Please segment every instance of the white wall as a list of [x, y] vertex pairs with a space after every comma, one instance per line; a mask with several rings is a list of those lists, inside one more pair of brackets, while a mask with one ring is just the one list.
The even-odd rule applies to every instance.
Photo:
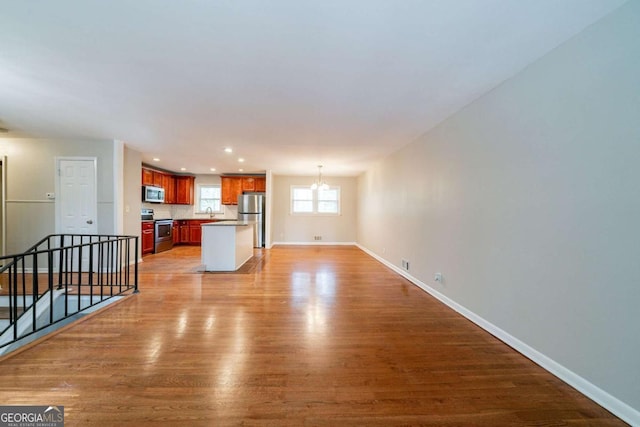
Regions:
[[114, 234], [115, 221], [114, 214], [113, 141], [36, 139], [22, 138], [9, 139], [5, 138], [2, 142], [3, 150], [8, 154], [6, 167], [7, 183], [7, 254], [22, 252], [47, 235], [55, 233], [55, 201], [46, 198], [46, 192], [55, 192], [55, 158], [60, 156], [79, 157], [97, 157], [98, 221], [98, 233]]
[[[142, 204], [141, 199], [141, 153], [124, 146], [124, 153], [123, 178], [123, 202], [124, 206], [123, 219], [123, 228], [122, 233], [125, 235], [137, 236], [141, 237], [141, 215], [140, 213]], [[138, 256], [141, 257], [142, 247], [142, 243], [139, 238], [138, 247]]]
[[[398, 267], [403, 257], [411, 261], [408, 273], [597, 387], [605, 401], [612, 394], [612, 401], [637, 418], [640, 405], [640, 129], [640, 1], [631, 1], [613, 14], [588, 29], [452, 117], [410, 145], [366, 172], [359, 180], [358, 243]], [[434, 272], [441, 272], [445, 279], [442, 285], [433, 282]]]
[[[295, 185], [310, 185], [316, 177], [302, 176], [293, 176], [273, 175], [272, 194], [273, 199], [271, 226], [272, 233], [271, 238], [274, 243], [352, 243], [356, 241], [357, 195], [357, 177], [326, 177], [327, 182], [333, 186], [340, 186], [341, 192], [341, 214], [337, 216], [296, 216], [290, 214], [290, 186]], [[314, 240], [314, 236], [321, 236], [322, 240], [318, 242]]]

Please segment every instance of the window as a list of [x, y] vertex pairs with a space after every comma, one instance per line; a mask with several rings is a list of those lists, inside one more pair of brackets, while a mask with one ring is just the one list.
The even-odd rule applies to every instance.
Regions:
[[317, 189], [313, 190], [307, 186], [291, 186], [291, 214], [298, 214], [323, 215], [340, 215], [340, 187], [336, 186], [331, 186], [327, 189]]
[[339, 214], [339, 187], [330, 187], [327, 189], [317, 189], [317, 212], [324, 214]]
[[199, 212], [207, 212], [207, 208], [211, 208], [211, 212], [218, 213], [222, 212], [221, 197], [221, 189], [220, 185], [209, 185], [201, 184], [198, 185], [196, 210]]

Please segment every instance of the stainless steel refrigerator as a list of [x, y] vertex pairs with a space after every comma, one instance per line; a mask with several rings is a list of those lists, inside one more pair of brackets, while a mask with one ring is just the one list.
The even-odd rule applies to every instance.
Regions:
[[250, 193], [246, 194], [238, 195], [238, 221], [246, 221], [254, 224], [254, 247], [259, 248], [264, 247], [265, 226], [264, 217], [264, 207], [265, 202], [264, 193]]

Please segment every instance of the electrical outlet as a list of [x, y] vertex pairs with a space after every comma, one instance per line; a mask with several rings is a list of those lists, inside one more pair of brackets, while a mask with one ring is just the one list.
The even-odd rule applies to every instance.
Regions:
[[402, 259], [401, 262], [402, 268], [408, 271], [409, 269], [409, 261], [404, 259]]
[[322, 236], [314, 236], [314, 240], [318, 241], [321, 240], [322, 240]]
[[435, 281], [441, 283], [443, 282], [442, 274], [440, 273], [435, 273], [434, 278]]

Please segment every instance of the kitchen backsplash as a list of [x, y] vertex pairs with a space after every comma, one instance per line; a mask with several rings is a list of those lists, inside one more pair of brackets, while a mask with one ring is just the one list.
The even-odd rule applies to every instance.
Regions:
[[[170, 218], [177, 219], [207, 219], [210, 214], [195, 214], [193, 205], [170, 205], [162, 204], [142, 203], [142, 208], [153, 209], [154, 211], [154, 219], [161, 219]], [[215, 218], [220, 219], [237, 219], [237, 206], [232, 206], [222, 205], [223, 211], [224, 212], [215, 214]]]
[[172, 214], [172, 218], [178, 219], [195, 218], [196, 216], [194, 213], [194, 206], [188, 205], [176, 205], [171, 207]]

